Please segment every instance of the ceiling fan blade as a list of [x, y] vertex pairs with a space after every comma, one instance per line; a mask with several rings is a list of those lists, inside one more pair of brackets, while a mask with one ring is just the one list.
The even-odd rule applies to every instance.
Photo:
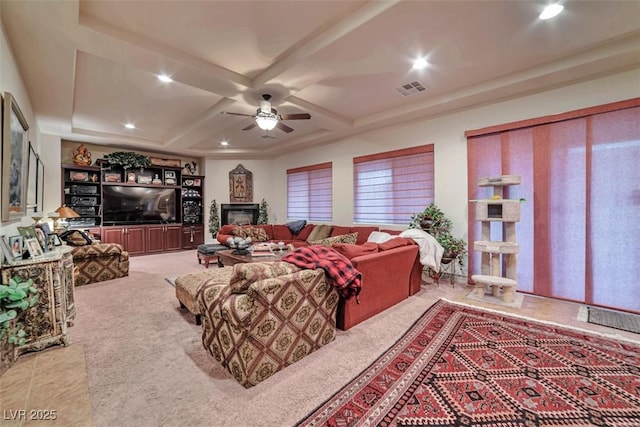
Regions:
[[285, 114], [280, 116], [281, 120], [301, 120], [310, 119], [311, 117], [309, 113], [300, 113], [296, 114]]
[[236, 113], [232, 112], [222, 111], [221, 114], [230, 115], [242, 116], [251, 117], [256, 117], [253, 115], [246, 114], [240, 113]]
[[294, 129], [284, 124], [280, 121], [276, 124], [276, 127], [285, 132], [288, 133], [292, 132]]
[[246, 127], [242, 129], [243, 131], [248, 130], [250, 130], [257, 126], [255, 122]]

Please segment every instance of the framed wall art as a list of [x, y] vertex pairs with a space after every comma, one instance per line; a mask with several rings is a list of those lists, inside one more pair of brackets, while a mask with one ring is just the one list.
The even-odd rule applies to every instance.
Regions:
[[229, 172], [229, 182], [230, 202], [234, 203], [253, 202], [253, 187], [252, 172], [247, 170], [240, 164], [236, 168]]
[[28, 131], [29, 127], [19, 107], [15, 101], [11, 93], [5, 91], [3, 103], [2, 161], [2, 200], [1, 217], [2, 221], [14, 220], [26, 215], [28, 170]]

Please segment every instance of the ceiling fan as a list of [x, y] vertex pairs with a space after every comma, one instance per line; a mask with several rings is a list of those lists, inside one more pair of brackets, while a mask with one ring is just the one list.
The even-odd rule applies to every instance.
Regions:
[[223, 111], [222, 114], [244, 116], [255, 118], [255, 122], [248, 126], [242, 129], [243, 131], [252, 129], [257, 126], [261, 129], [268, 131], [277, 128], [287, 133], [291, 133], [294, 129], [282, 123], [283, 120], [306, 120], [311, 118], [310, 114], [306, 113], [290, 114], [279, 115], [276, 109], [272, 108], [270, 103], [271, 95], [269, 94], [263, 94], [262, 96], [263, 100], [260, 101], [260, 105], [255, 115], [246, 114]]

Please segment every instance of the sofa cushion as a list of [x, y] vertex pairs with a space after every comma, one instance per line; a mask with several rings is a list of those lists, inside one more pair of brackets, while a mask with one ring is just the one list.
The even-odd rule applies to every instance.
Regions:
[[366, 242], [368, 237], [372, 232], [377, 231], [378, 231], [378, 227], [372, 226], [356, 226], [351, 228], [349, 232], [352, 233], [358, 233], [358, 238], [356, 244], [362, 244]]
[[316, 225], [312, 224], [306, 224], [295, 236], [295, 240], [299, 240], [305, 242], [308, 238], [308, 237]]
[[336, 243], [340, 243], [355, 244], [357, 239], [358, 233], [351, 233], [343, 235], [330, 237], [324, 239], [308, 242], [312, 245], [328, 246], [330, 247]]
[[232, 293], [242, 293], [246, 292], [251, 284], [260, 280], [277, 277], [293, 273], [300, 270], [300, 268], [290, 263], [278, 261], [279, 262], [263, 262], [241, 263], [233, 265], [233, 272], [229, 284]]
[[391, 233], [380, 231], [375, 231], [370, 234], [367, 239], [368, 242], [383, 243], [395, 237], [390, 234]]
[[366, 242], [361, 245], [354, 244], [338, 243], [333, 243], [332, 248], [343, 255], [349, 259], [359, 256], [378, 252], [378, 244], [371, 242]]
[[331, 233], [328, 237], [340, 236], [343, 235], [347, 234], [351, 232], [351, 227], [339, 226], [335, 226], [335, 224], [332, 228]]
[[274, 224], [272, 230], [273, 230], [272, 239], [278, 241], [282, 240], [283, 241], [288, 241], [293, 240], [293, 235], [287, 225], [283, 224]]
[[332, 225], [326, 224], [316, 224], [313, 228], [306, 240], [310, 243], [331, 237], [330, 236], [332, 228]]
[[266, 232], [263, 228], [257, 227], [254, 227], [246, 229], [247, 237], [252, 239], [254, 241], [263, 242], [268, 240], [268, 236]]
[[305, 220], [297, 220], [295, 221], [291, 221], [286, 224], [290, 230], [293, 235], [297, 235], [306, 225], [307, 221]]
[[412, 245], [416, 243], [412, 239], [399, 237], [394, 237], [389, 240], [378, 245], [380, 251], [383, 251], [403, 246]]

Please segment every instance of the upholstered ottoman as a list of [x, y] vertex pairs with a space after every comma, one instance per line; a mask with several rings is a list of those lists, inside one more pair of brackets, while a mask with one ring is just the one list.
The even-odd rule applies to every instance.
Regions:
[[198, 290], [203, 283], [214, 284], [228, 284], [230, 280], [233, 270], [233, 266], [228, 267], [218, 268], [180, 276], [175, 279], [176, 296], [182, 308], [186, 308], [189, 312], [195, 315], [195, 320], [197, 325], [201, 325], [200, 309], [196, 297]]
[[198, 263], [201, 264], [202, 260], [205, 264], [205, 268], [209, 268], [209, 264], [213, 259], [217, 259], [216, 251], [229, 249], [228, 247], [223, 245], [217, 244], [202, 244], [197, 247], [197, 255]]
[[113, 243], [93, 243], [95, 244], [73, 247], [72, 254], [74, 264], [77, 269], [77, 276], [74, 282], [74, 286], [80, 286], [96, 282], [109, 280], [128, 276], [129, 272], [129, 253], [123, 250], [121, 245]]

